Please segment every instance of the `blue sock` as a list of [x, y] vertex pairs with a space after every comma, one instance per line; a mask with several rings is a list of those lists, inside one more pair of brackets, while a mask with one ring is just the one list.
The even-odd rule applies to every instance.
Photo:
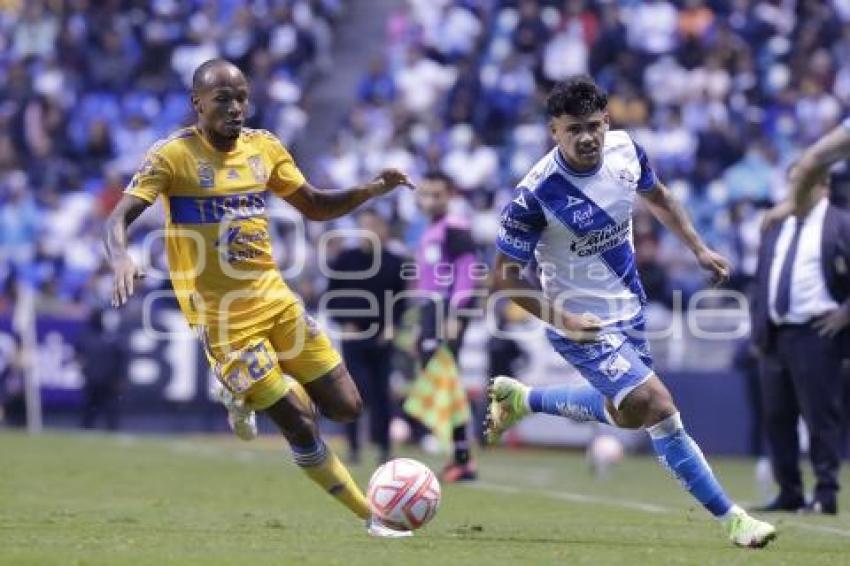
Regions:
[[601, 393], [592, 387], [585, 385], [578, 385], [574, 386], [559, 386], [531, 389], [528, 396], [528, 405], [532, 412], [566, 417], [579, 422], [594, 421], [606, 424], [612, 424], [605, 409], [605, 398]]
[[717, 518], [724, 518], [734, 506], [715, 477], [699, 447], [684, 430], [679, 413], [675, 414], [648, 428], [654, 449], [660, 461], [682, 484], [689, 493]]

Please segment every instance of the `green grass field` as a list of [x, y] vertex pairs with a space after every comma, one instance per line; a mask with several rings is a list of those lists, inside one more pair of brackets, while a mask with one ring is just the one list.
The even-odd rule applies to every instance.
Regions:
[[[481, 482], [474, 486], [444, 486], [442, 506], [434, 522], [412, 539], [387, 541], [367, 538], [360, 522], [319, 491], [290, 463], [281, 443], [268, 437], [248, 445], [226, 438], [167, 438], [87, 436], [51, 433], [37, 438], [0, 432], [0, 564], [157, 564], [322, 564], [358, 565], [541, 564], [831, 564], [850, 564], [850, 517], [776, 516], [781, 535], [775, 545], [760, 551], [728, 547], [719, 527], [696, 507], [650, 457], [631, 457], [606, 480], [592, 479], [579, 454], [554, 451], [489, 451], [480, 456]], [[715, 468], [734, 497], [751, 500], [754, 487], [751, 461], [715, 460]], [[373, 466], [365, 464], [353, 470], [364, 483]], [[845, 493], [840, 503], [845, 513], [850, 510], [850, 500]], [[440, 461], [413, 453], [436, 468]]]

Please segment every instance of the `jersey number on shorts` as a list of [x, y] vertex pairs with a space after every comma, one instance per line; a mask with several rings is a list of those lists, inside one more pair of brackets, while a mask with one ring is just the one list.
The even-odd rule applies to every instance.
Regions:
[[237, 364], [231, 372], [227, 375], [226, 380], [231, 390], [235, 393], [243, 393], [249, 389], [253, 383], [260, 380], [267, 375], [269, 371], [273, 369], [275, 364], [275, 356], [269, 351], [268, 346], [265, 342], [261, 342], [240, 352], [239, 357], [241, 363]]

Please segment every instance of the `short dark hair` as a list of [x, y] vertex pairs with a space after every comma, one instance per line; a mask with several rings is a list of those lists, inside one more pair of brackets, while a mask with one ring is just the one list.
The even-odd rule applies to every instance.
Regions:
[[606, 109], [608, 100], [607, 93], [598, 86], [589, 75], [576, 75], [556, 84], [546, 99], [546, 111], [549, 117], [553, 118], [563, 115], [581, 117]]
[[192, 87], [193, 91], [201, 90], [206, 87], [206, 78], [207, 72], [219, 66], [234, 66], [231, 62], [222, 58], [213, 58], [202, 63], [194, 70], [192, 78]]
[[423, 179], [429, 181], [435, 181], [442, 182], [450, 193], [454, 191], [455, 187], [453, 179], [443, 171], [438, 169], [433, 169], [428, 171], [423, 175]]

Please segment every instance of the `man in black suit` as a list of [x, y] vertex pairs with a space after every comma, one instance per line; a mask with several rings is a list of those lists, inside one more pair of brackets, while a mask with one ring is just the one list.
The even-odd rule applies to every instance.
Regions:
[[[827, 176], [823, 170], [818, 176], [809, 177], [807, 189], [792, 194], [794, 213], [770, 225], [764, 234], [760, 251], [752, 309], [753, 339], [761, 355], [760, 362], [766, 430], [774, 475], [781, 489], [777, 498], [761, 510], [792, 511], [805, 507], [799, 461], [798, 419], [801, 414], [810, 432], [810, 454], [817, 481], [810, 507], [812, 511], [833, 514], [837, 512], [838, 473], [841, 459], [844, 382], [841, 373], [842, 358], [850, 356], [850, 214], [829, 204]], [[792, 171], [791, 180], [799, 179], [800, 171]]]

